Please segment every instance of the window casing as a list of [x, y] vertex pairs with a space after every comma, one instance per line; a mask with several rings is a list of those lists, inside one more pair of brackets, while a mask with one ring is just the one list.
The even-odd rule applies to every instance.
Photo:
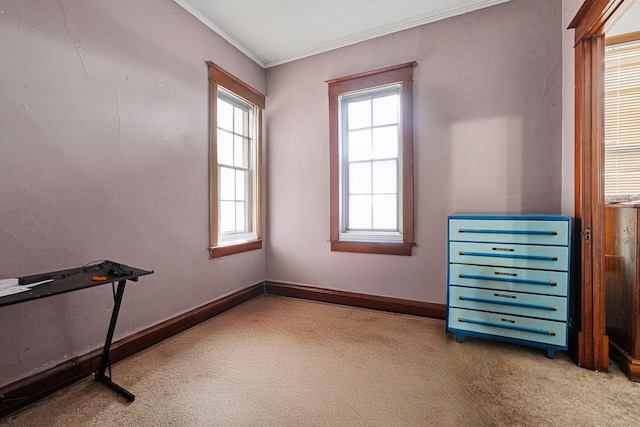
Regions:
[[331, 250], [340, 251], [403, 255], [411, 255], [413, 245], [413, 212], [412, 71], [416, 62], [412, 62], [343, 78], [327, 81], [329, 88], [331, 188]]
[[262, 114], [266, 97], [211, 62], [207, 62], [209, 69], [210, 105], [210, 257], [213, 258], [262, 248], [261, 208], [262, 198], [261, 148], [262, 130]]
[[618, 36], [607, 40], [607, 45], [605, 51], [605, 195], [607, 201], [624, 201], [628, 199], [637, 199], [640, 194], [640, 33], [633, 33], [629, 35]]

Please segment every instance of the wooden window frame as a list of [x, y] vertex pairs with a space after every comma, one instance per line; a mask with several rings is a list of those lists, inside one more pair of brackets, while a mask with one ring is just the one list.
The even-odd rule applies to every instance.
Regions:
[[[326, 81], [329, 94], [330, 158], [330, 239], [332, 251], [411, 256], [414, 244], [413, 142], [413, 69], [416, 64], [416, 61]], [[402, 242], [357, 242], [340, 240], [340, 150], [339, 127], [339, 97], [353, 92], [385, 86], [393, 84], [401, 84], [402, 115], [401, 119], [402, 175]]]
[[[229, 73], [211, 61], [207, 61], [208, 70], [210, 115], [209, 120], [210, 182], [210, 238], [209, 255], [211, 259], [244, 252], [261, 249], [263, 238], [262, 214], [263, 194], [262, 150], [263, 132], [263, 113], [265, 106], [265, 96]], [[256, 140], [255, 178], [256, 205], [254, 209], [254, 217], [253, 221], [257, 238], [253, 240], [220, 244], [218, 240], [219, 236], [218, 175], [217, 148], [217, 100], [218, 86], [223, 88], [256, 107]]]

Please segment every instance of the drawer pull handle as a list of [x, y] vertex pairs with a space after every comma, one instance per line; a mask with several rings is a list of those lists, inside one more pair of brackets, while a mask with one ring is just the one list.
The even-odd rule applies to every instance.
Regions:
[[516, 273], [498, 272], [497, 271], [493, 273], [496, 275], [505, 276], [517, 277], [519, 275]]
[[556, 336], [554, 331], [547, 330], [541, 329], [524, 327], [515, 325], [515, 321], [509, 319], [501, 318], [500, 320], [510, 324], [502, 324], [498, 323], [458, 318], [458, 321], [462, 323], [467, 323], [502, 328], [534, 333], [542, 335]]
[[517, 296], [513, 295], [506, 294], [494, 293], [494, 296], [502, 298], [506, 298], [517, 299]]
[[[551, 311], [557, 311], [557, 307], [553, 306], [548, 306], [536, 304], [516, 302], [517, 301], [501, 300], [495, 300], [483, 298], [472, 297], [460, 295], [459, 300], [500, 305], [505, 305], [526, 308], [538, 309], [542, 310]], [[518, 297], [508, 294], [504, 294], [494, 293], [494, 297], [503, 298], [515, 299]]]
[[471, 252], [459, 251], [459, 256], [470, 256], [493, 257], [502, 258], [523, 259], [530, 260], [553, 261], [557, 261], [558, 259], [557, 257], [553, 256], [526, 255], [510, 254], [499, 254], [476, 252]]
[[[459, 274], [459, 278], [464, 278], [480, 280], [486, 280], [504, 282], [524, 284], [528, 284], [548, 286], [557, 286], [557, 283], [552, 281], [539, 281], [535, 280], [521, 279], [506, 277], [495, 277], [476, 275]], [[494, 274], [503, 274], [497, 272]], [[512, 275], [517, 276], [517, 273]]]
[[459, 228], [458, 231], [460, 233], [472, 233], [495, 234], [503, 234], [526, 235], [549, 235], [554, 236], [559, 234], [555, 231], [539, 230], [511, 230], [489, 229], [465, 229]]

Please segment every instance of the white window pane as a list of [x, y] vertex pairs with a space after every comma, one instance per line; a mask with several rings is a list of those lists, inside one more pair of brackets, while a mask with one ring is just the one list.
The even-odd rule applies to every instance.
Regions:
[[245, 200], [245, 175], [248, 173], [244, 171], [236, 171], [236, 182], [235, 199], [238, 200]]
[[235, 231], [240, 232], [244, 232], [245, 230], [245, 203], [243, 202], [237, 202], [235, 205], [235, 212], [236, 218]]
[[221, 167], [220, 170], [220, 179], [219, 183], [220, 199], [223, 200], [235, 200], [235, 175], [234, 170], [229, 168]]
[[372, 158], [372, 146], [371, 129], [364, 129], [366, 130], [351, 131], [349, 132], [348, 147], [348, 160], [351, 161], [368, 160]]
[[349, 164], [349, 194], [371, 194], [371, 162], [363, 162], [361, 163], [353, 163]]
[[219, 98], [217, 100], [217, 127], [231, 131], [233, 130], [233, 112], [234, 108], [233, 105]]
[[253, 116], [253, 110], [244, 110], [243, 115], [243, 130], [242, 134], [247, 137], [250, 135], [250, 121]]
[[353, 102], [348, 104], [348, 129], [354, 129], [367, 127], [371, 126], [371, 100], [365, 100], [363, 101]]
[[349, 197], [349, 229], [372, 229], [372, 197], [368, 195], [353, 195]]
[[217, 160], [219, 164], [233, 165], [233, 138], [231, 133], [224, 131], [219, 129], [217, 133]]
[[398, 110], [399, 96], [396, 94], [374, 99], [373, 102], [373, 125], [376, 126], [391, 124], [396, 124], [398, 121]]
[[246, 135], [247, 134], [245, 126], [246, 121], [245, 117], [248, 113], [246, 111], [238, 107], [234, 107], [234, 127], [233, 129], [236, 134]]
[[373, 229], [393, 230], [397, 230], [397, 197], [394, 195], [373, 195]]
[[395, 194], [397, 191], [397, 169], [395, 160], [389, 161], [379, 161], [373, 163], [373, 194], [390, 193]]
[[247, 167], [246, 156], [246, 144], [247, 140], [241, 136], [235, 135], [233, 144], [234, 146], [234, 154], [233, 165], [239, 167]]
[[398, 126], [389, 126], [387, 127], [377, 128], [373, 129], [373, 148], [372, 150], [374, 159], [391, 158], [398, 158]]
[[225, 233], [234, 232], [236, 228], [235, 223], [235, 202], [231, 201], [222, 201], [220, 204], [220, 217], [219, 221], [220, 233]]

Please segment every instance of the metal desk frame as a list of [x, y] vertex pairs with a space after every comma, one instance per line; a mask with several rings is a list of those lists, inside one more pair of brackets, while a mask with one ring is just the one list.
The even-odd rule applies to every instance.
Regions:
[[[29, 291], [0, 297], [0, 307], [11, 305], [42, 298], [111, 283], [112, 285], [117, 282], [117, 289], [114, 293], [114, 305], [107, 334], [104, 345], [99, 366], [95, 374], [96, 380], [104, 384], [124, 397], [130, 402], [134, 401], [135, 395], [113, 382], [111, 378], [111, 367], [109, 355], [115, 328], [122, 301], [127, 280], [137, 281], [140, 276], [153, 274], [153, 271], [144, 270], [109, 261], [102, 262], [72, 269], [40, 274], [37, 276], [53, 279], [51, 282], [35, 286]], [[105, 277], [107, 280], [93, 280], [93, 277]], [[105, 375], [108, 368], [109, 376]]]

